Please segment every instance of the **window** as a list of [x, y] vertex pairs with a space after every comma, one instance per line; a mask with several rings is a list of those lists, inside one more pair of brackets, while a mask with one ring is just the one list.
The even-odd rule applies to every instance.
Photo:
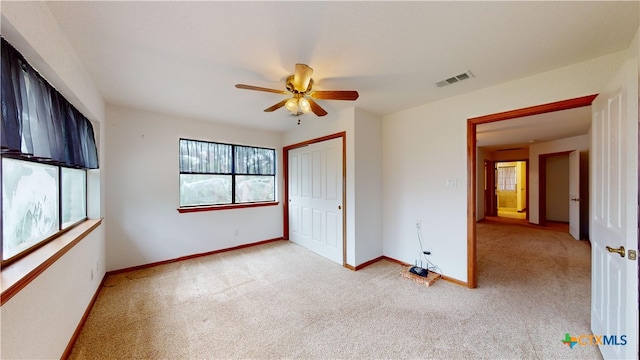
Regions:
[[180, 207], [237, 204], [265, 202], [275, 201], [275, 149], [190, 140], [180, 138]]
[[62, 217], [61, 222], [61, 228], [65, 229], [78, 222], [86, 218], [87, 214], [86, 203], [87, 205], [86, 197], [86, 171], [81, 169], [75, 169], [62, 167], [61, 170], [61, 213]]
[[63, 230], [87, 218], [86, 209], [86, 171], [30, 161], [26, 161], [2, 156], [2, 262], [16, 259], [49, 240]]
[[498, 191], [516, 191], [516, 166], [510, 166], [508, 167], [498, 167]]
[[0, 120], [0, 151], [1, 155], [0, 174], [2, 209], [0, 239], [0, 264], [5, 265], [24, 256], [87, 218], [87, 169], [98, 169], [98, 154], [91, 121], [72, 105], [31, 66], [22, 55], [1, 36], [2, 79], [0, 97], [2, 106]]

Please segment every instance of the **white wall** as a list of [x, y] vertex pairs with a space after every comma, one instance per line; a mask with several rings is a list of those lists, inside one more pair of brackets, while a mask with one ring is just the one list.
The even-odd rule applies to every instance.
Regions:
[[[467, 166], [466, 140], [466, 118], [470, 117], [458, 112], [465, 107], [460, 103], [445, 101], [427, 105], [388, 116], [383, 119], [383, 220], [383, 255], [412, 264], [421, 256], [416, 225], [417, 220], [421, 221], [422, 241], [425, 251], [432, 251], [430, 258], [446, 275], [462, 280], [466, 280], [466, 219], [467, 209], [466, 172]], [[455, 181], [455, 187], [446, 187], [448, 180]]]
[[382, 178], [382, 125], [381, 118], [356, 108], [355, 113], [355, 203], [356, 210], [355, 219], [355, 232], [356, 266], [378, 257], [382, 255], [382, 228], [383, 224], [382, 213], [382, 193], [383, 189]]
[[[529, 177], [529, 223], [539, 224], [539, 190], [540, 186], [539, 171], [539, 155], [544, 154], [550, 154], [568, 151], [578, 150], [583, 158], [588, 154], [590, 143], [588, 135], [583, 135], [549, 142], [537, 144], [530, 146]], [[588, 186], [588, 179], [581, 179], [581, 187]], [[581, 168], [589, 164], [581, 163]]]
[[[2, 333], [1, 340], [2, 358], [59, 358], [63, 353], [82, 316], [105, 274], [105, 226], [102, 224], [0, 308]], [[104, 133], [104, 102], [44, 2], [2, 2], [2, 35], [70, 102], [93, 122], [101, 169], [89, 171], [88, 180], [88, 215], [93, 218], [104, 216], [105, 199], [103, 162], [105, 150]]]
[[[412, 264], [420, 251], [415, 228], [415, 220], [420, 219], [422, 223], [423, 242], [432, 252], [431, 259], [445, 275], [463, 281], [467, 281], [467, 176], [466, 127], [467, 119], [480, 116], [598, 93], [606, 82], [624, 62], [627, 53], [620, 52], [544, 73], [476, 91], [389, 115], [383, 118], [383, 247], [384, 255]], [[447, 180], [455, 180], [457, 187], [446, 187]]]
[[[107, 192], [109, 200], [107, 207], [107, 270], [120, 269], [282, 237], [282, 205], [250, 208], [189, 213], [178, 213], [179, 203], [179, 139], [183, 138], [272, 148], [276, 149], [278, 168], [276, 173], [281, 174], [282, 139], [280, 134], [175, 117], [108, 105], [107, 110], [107, 141], [109, 145], [107, 152]], [[277, 199], [281, 198], [281, 179], [278, 179]]]
[[86, 237], [56, 262], [1, 307], [1, 355], [3, 359], [49, 359], [60, 358], [69, 342], [89, 303], [104, 276], [104, 263], [100, 264], [101, 270], [91, 278], [91, 269], [95, 269], [97, 254], [104, 254], [104, 232], [105, 226], [101, 225]]
[[283, 145], [286, 146], [340, 132], [346, 132], [346, 227], [346, 259], [348, 264], [354, 267], [382, 255], [382, 244], [381, 237], [383, 222], [381, 218], [382, 192], [381, 138], [381, 119], [377, 116], [356, 108], [349, 108], [336, 113], [330, 113], [326, 116], [321, 118], [311, 116], [302, 119], [301, 125], [283, 135]]

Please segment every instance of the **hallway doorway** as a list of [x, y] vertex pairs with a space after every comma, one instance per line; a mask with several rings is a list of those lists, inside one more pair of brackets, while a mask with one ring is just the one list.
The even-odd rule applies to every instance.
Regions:
[[527, 161], [500, 161], [494, 163], [495, 181], [493, 185], [496, 208], [496, 211], [492, 213], [499, 217], [519, 219], [527, 219], [527, 203], [528, 197], [527, 182], [528, 172]]
[[482, 174], [477, 162], [478, 158], [478, 151], [476, 127], [481, 124], [486, 124], [505, 121], [513, 121], [519, 118], [571, 109], [575, 109], [590, 106], [592, 101], [598, 95], [591, 95], [582, 97], [570, 99], [493, 114], [467, 119], [467, 154], [468, 162], [467, 171], [469, 180], [467, 184], [467, 264], [467, 286], [470, 288], [477, 288], [477, 255], [476, 232], [477, 210], [482, 211], [481, 207], [478, 209], [477, 195], [482, 188], [477, 188], [480, 183], [478, 177]]

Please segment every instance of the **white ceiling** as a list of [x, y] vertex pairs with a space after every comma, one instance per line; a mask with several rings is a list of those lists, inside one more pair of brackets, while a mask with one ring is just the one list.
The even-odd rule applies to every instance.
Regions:
[[[448, 97], [568, 65], [625, 49], [629, 46], [639, 23], [639, 2], [338, 2], [108, 2], [84, 1], [47, 3], [107, 103], [185, 117], [278, 131], [285, 131], [295, 126], [297, 119], [290, 116], [284, 108], [271, 113], [261, 111], [282, 100], [284, 95], [235, 89], [234, 84], [241, 83], [284, 90], [284, 79], [293, 72], [295, 63], [307, 63], [314, 69], [315, 90], [357, 90], [361, 97], [355, 102], [318, 100], [332, 117], [340, 110], [354, 105], [374, 114], [384, 115]], [[438, 89], [434, 83], [469, 70], [476, 76], [472, 79]], [[481, 132], [499, 139], [496, 130], [482, 126]], [[308, 113], [303, 121], [323, 121]], [[570, 134], [570, 130], [558, 130], [556, 121], [550, 130]]]
[[524, 117], [504, 121], [482, 124], [478, 125], [476, 129], [477, 137], [477, 145], [492, 150], [525, 147], [533, 144], [587, 134], [591, 125], [591, 106], [583, 107]]

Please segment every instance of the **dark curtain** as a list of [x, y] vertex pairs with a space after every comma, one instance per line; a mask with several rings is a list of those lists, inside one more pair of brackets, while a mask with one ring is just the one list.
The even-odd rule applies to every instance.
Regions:
[[180, 172], [185, 173], [229, 174], [232, 174], [232, 145], [215, 143], [184, 139], [180, 139]]
[[98, 168], [98, 159], [92, 123], [74, 107], [38, 73], [27, 62], [21, 54], [2, 37], [1, 52], [1, 74], [2, 78], [1, 99], [1, 148], [3, 153], [57, 164], [88, 169]]

